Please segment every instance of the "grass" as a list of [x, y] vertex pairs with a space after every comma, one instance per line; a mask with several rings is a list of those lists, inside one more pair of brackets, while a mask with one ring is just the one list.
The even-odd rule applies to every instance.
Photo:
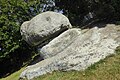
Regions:
[[23, 68], [22, 68], [18, 71], [12, 74], [5, 78], [0, 79], [1, 80], [18, 80], [21, 73], [25, 68], [24, 66]]
[[[84, 71], [70, 71], [66, 72], [58, 71], [54, 71], [54, 72], [50, 74], [50, 73], [47, 74], [34, 79], [32, 80], [120, 80], [120, 48], [119, 46], [116, 50], [116, 53], [118, 54], [112, 55], [110, 56], [103, 60], [102, 60], [99, 62], [93, 65]], [[22, 69], [16, 72], [5, 78], [0, 79], [1, 80], [18, 80], [20, 74], [24, 69], [23, 67]]]

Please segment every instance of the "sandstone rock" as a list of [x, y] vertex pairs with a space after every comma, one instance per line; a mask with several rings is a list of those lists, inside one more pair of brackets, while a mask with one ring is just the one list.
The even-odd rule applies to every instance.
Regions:
[[53, 37], [57, 36], [62, 32], [63, 32], [69, 28], [71, 28], [72, 27], [68, 19], [68, 18], [63, 15], [59, 13], [48, 11], [49, 12], [45, 12], [38, 15], [33, 18], [29, 21], [25, 22], [21, 25], [21, 34], [24, 40], [29, 44], [33, 46], [35, 46]]
[[[116, 48], [116, 47], [120, 45], [120, 26], [116, 26], [112, 24], [108, 25], [104, 28], [99, 28], [95, 27], [89, 30], [82, 30], [79, 35], [75, 35], [78, 36], [73, 39], [70, 39], [74, 41], [69, 42], [68, 40], [68, 43], [69, 44], [65, 43], [70, 45], [63, 48], [60, 48], [63, 46], [64, 42], [65, 41], [60, 40], [60, 43], [62, 44], [58, 44], [56, 40], [59, 40], [60, 38], [64, 40], [66, 40], [65, 34], [66, 35], [72, 36], [73, 35], [68, 33], [72, 33], [70, 31], [70, 30], [67, 31], [62, 34], [45, 46], [43, 48], [47, 54], [53, 54], [55, 54], [50, 57], [34, 65], [30, 66], [29, 66], [24, 70], [20, 76], [21, 79], [26, 79], [24, 78], [30, 79], [34, 79], [32, 78], [37, 77], [41, 75], [45, 74], [49, 72], [50, 73], [55, 70], [61, 70], [65, 71], [72, 70], [83, 70], [87, 68], [93, 64], [103, 59], [107, 56], [112, 55], [110, 54], [115, 54], [114, 52]], [[58, 49], [58, 47], [61, 49], [57, 51], [53, 51]], [[53, 47], [53, 45], [57, 45], [57, 47]], [[76, 31], [78, 30], [74, 29], [72, 31], [74, 32], [74, 30]], [[50, 49], [50, 47], [54, 48], [55, 49]], [[69, 38], [67, 39], [69, 40]], [[48, 50], [47, 48], [48, 46]]]

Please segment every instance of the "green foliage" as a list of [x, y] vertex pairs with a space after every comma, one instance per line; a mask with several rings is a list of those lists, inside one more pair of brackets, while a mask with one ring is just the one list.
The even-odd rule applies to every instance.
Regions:
[[[26, 1], [22, 0], [0, 0], [0, 66], [1, 64], [0, 72], [0, 76], [5, 73], [7, 72], [5, 71], [9, 72], [13, 71], [18, 67], [20, 67], [23, 63], [29, 59], [31, 59], [31, 57], [34, 53], [33, 54], [34, 49], [32, 47], [28, 46], [28, 44], [23, 40], [22, 39], [22, 38], [20, 34], [20, 27], [23, 22], [29, 20], [33, 17], [39, 13], [40, 13], [41, 10], [39, 9], [42, 9], [37, 7], [40, 5], [40, 1], [38, 0], [29, 0], [31, 1], [25, 0]], [[9, 69], [6, 68], [9, 67]]]
[[22, 0], [18, 2], [17, 0], [10, 0], [12, 1], [5, 0], [1, 0], [0, 3], [0, 16], [1, 14], [0, 19], [0, 27], [1, 25], [0, 30], [1, 34], [0, 35], [0, 39], [1, 43], [2, 53], [0, 53], [0, 57], [7, 57], [5, 56], [10, 54], [8, 53], [14, 52], [14, 50], [20, 47], [20, 44], [21, 38], [19, 30], [20, 26], [23, 21], [28, 20], [29, 16], [27, 16], [28, 14], [28, 12], [26, 11], [28, 7], [27, 8], [27, 3], [22, 2]]
[[78, 23], [82, 24], [80, 22], [82, 21], [85, 15], [89, 12], [88, 7], [88, 3], [84, 0], [56, 0], [56, 6], [60, 8], [58, 9], [63, 9], [64, 10], [64, 14], [67, 15], [70, 20], [70, 22], [74, 25], [78, 24]]
[[84, 18], [84, 16], [85, 16], [90, 12], [92, 12], [94, 15], [93, 14], [94, 18], [90, 21], [98, 19], [100, 20], [111, 21], [120, 20], [120, 7], [119, 3], [120, 5], [120, 0], [56, 0], [56, 6], [60, 8], [60, 9], [64, 9], [64, 12], [68, 12], [65, 14], [67, 14], [70, 20], [73, 25], [80, 24], [83, 22]]

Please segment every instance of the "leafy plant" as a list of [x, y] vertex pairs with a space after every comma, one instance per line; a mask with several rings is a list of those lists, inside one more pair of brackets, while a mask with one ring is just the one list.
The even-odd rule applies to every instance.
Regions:
[[2, 75], [7, 73], [8, 72], [12, 73], [11, 72], [15, 71], [15, 69], [17, 69], [21, 66], [22, 66], [24, 62], [28, 61], [34, 54], [35, 49], [31, 47], [23, 40], [22, 39], [20, 32], [20, 27], [23, 22], [29, 20], [33, 17], [39, 13], [40, 13], [40, 9], [43, 7], [37, 8], [38, 5], [40, 5], [40, 1], [38, 0], [29, 0], [31, 1], [25, 0], [0, 0], [0, 66], [1, 64], [0, 72], [0, 76], [2, 76]]

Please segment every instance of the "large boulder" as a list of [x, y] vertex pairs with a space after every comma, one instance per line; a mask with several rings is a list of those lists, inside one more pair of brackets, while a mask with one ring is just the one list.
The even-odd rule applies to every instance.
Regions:
[[[55, 70], [61, 70], [65, 71], [72, 70], [83, 70], [87, 68], [93, 64], [110, 55], [115, 54], [114, 50], [115, 52], [116, 47], [120, 45], [120, 26], [116, 26], [112, 24], [110, 24], [103, 28], [94, 27], [94, 28], [84, 30], [74, 29], [69, 30], [60, 35], [56, 38], [54, 39], [48, 44], [41, 49], [42, 52], [50, 56], [52, 56], [48, 54], [53, 54], [52, 57], [48, 57], [48, 58], [34, 65], [30, 66], [29, 66], [24, 70], [20, 76], [20, 79], [24, 79], [27, 78], [28, 80], [41, 75], [45, 74], [49, 72], [50, 73]], [[79, 35], [75, 35], [76, 32]], [[62, 38], [63, 40], [63, 41], [61, 40]], [[71, 40], [71, 41], [68, 40], [72, 39]], [[73, 35], [72, 33], [73, 31]]]
[[21, 34], [23, 38], [26, 42], [32, 46], [34, 46], [39, 45], [39, 44], [44, 42], [52, 38], [57, 36], [61, 33], [70, 28], [72, 28], [72, 27], [67, 17], [59, 13], [48, 11], [49, 12], [45, 12], [38, 15], [33, 18], [29, 21], [24, 22], [21, 26]]

